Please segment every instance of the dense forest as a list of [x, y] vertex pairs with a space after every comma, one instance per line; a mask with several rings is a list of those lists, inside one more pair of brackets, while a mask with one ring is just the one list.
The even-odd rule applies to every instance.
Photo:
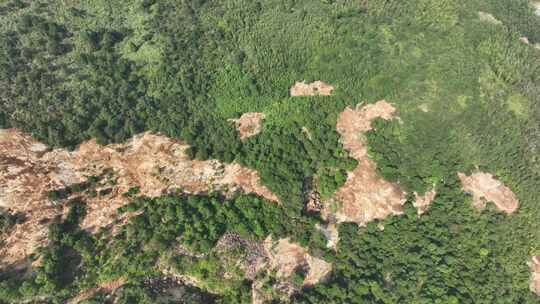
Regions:
[[[540, 204], [537, 200], [540, 187], [540, 50], [533, 46], [540, 41], [540, 17], [529, 0], [369, 0], [355, 1], [333, 0], [134, 0], [116, 1], [94, 0], [0, 0], [0, 128], [18, 128], [53, 147], [75, 148], [81, 143], [94, 137], [99, 144], [120, 143], [143, 131], [158, 132], [190, 144], [190, 158], [238, 163], [258, 171], [262, 183], [279, 196], [280, 206], [253, 195], [220, 196], [217, 192], [203, 195], [171, 194], [149, 199], [128, 192], [131, 202], [119, 211], [134, 214], [125, 224], [92, 235], [78, 226], [85, 215], [84, 200], [67, 198], [92, 186], [93, 180], [49, 193], [49, 198], [70, 207], [69, 213], [49, 224], [49, 245], [39, 248], [31, 258], [42, 262], [25, 273], [0, 269], [0, 303], [63, 302], [83, 291], [122, 277], [126, 281], [116, 303], [158, 303], [162, 301], [146, 282], [160, 276], [164, 267], [200, 280], [198, 286], [186, 288], [184, 303], [250, 303], [252, 283], [232, 261], [243, 256], [244, 252], [221, 253], [214, 248], [224, 234], [233, 233], [259, 243], [269, 236], [290, 238], [308, 249], [311, 254], [334, 264], [328, 280], [294, 293], [291, 303], [540, 303], [540, 298], [529, 291], [530, 270], [526, 262], [534, 255], [540, 255]], [[365, 139], [380, 174], [410, 193], [437, 188], [437, 196], [425, 214], [418, 217], [409, 196], [403, 216], [395, 216], [360, 227], [351, 223], [339, 224], [340, 240], [336, 250], [328, 249], [316, 225], [324, 223], [318, 215], [304, 211], [303, 186], [310, 179], [324, 199], [331, 197], [357, 164], [342, 146], [335, 122], [344, 107], [386, 99], [398, 109], [399, 120], [377, 120]], [[490, 171], [516, 193], [520, 203], [518, 212], [508, 216], [490, 207], [480, 212], [471, 207], [471, 197], [462, 191], [456, 173], [478, 170]], [[261, 134], [241, 140], [230, 120], [246, 112], [265, 113]], [[323, 80], [336, 87], [331, 96], [291, 97], [288, 89], [297, 81]], [[0, 209], [0, 236], [9, 234], [11, 227], [25, 217]], [[106, 295], [98, 293], [84, 303], [106, 303]], [[489, 13], [497, 22], [481, 20], [479, 12]], [[228, 278], [220, 277], [224, 270], [234, 270]], [[179, 247], [196, 255], [180, 255]]]

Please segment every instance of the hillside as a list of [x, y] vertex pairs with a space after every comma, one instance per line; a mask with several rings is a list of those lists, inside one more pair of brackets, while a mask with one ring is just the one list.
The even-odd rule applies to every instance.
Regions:
[[0, 0], [0, 303], [536, 303], [540, 303], [540, 88], [540, 2], [533, 0], [364, 0], [358, 1], [336, 0], [128, 0], [122, 1]]

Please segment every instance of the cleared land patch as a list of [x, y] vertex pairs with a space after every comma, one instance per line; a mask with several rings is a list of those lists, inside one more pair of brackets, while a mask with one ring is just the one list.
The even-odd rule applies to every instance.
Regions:
[[485, 208], [487, 202], [493, 202], [498, 209], [509, 214], [517, 210], [519, 202], [515, 194], [506, 186], [489, 173], [477, 172], [469, 176], [468, 176], [463, 173], [458, 173], [458, 176], [461, 181], [464, 192], [465, 191], [473, 196], [473, 204], [475, 208], [481, 209]]

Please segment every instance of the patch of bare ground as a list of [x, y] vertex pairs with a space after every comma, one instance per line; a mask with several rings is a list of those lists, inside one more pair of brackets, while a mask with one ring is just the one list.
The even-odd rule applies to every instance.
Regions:
[[252, 112], [242, 114], [240, 118], [236, 119], [228, 119], [235, 124], [236, 128], [240, 135], [240, 138], [243, 139], [253, 136], [257, 135], [261, 130], [261, 125], [264, 118], [264, 113]]
[[354, 109], [347, 107], [338, 117], [336, 128], [341, 137], [342, 144], [349, 152], [351, 156], [358, 161], [358, 165], [352, 172], [348, 172], [345, 184], [337, 190], [333, 198], [336, 206], [332, 209], [332, 204], [325, 204], [322, 214], [327, 218], [333, 215], [340, 222], [354, 222], [360, 225], [364, 225], [376, 219], [382, 219], [390, 215], [402, 213], [402, 206], [406, 201], [405, 194], [398, 186], [383, 179], [376, 171], [376, 164], [368, 157], [366, 144], [363, 134], [372, 129], [371, 122], [376, 118], [381, 118], [387, 120], [392, 119], [396, 110], [391, 104], [383, 100], [373, 104], [359, 105]]
[[290, 242], [289, 239], [280, 239], [275, 241], [269, 236], [264, 242], [263, 246], [266, 251], [269, 258], [269, 262], [270, 268], [277, 270], [277, 276], [280, 278], [290, 278], [298, 268], [303, 265], [307, 265], [307, 273], [303, 283], [304, 286], [308, 286], [313, 285], [324, 279], [330, 272], [333, 265], [319, 258], [312, 257], [307, 250], [299, 245]]
[[320, 81], [315, 81], [311, 83], [307, 83], [304, 81], [300, 82], [296, 82], [290, 89], [290, 95], [293, 96], [330, 96], [334, 88], [334, 87], [324, 82]]
[[468, 176], [463, 173], [458, 173], [458, 176], [462, 184], [462, 187], [465, 192], [470, 193], [473, 197], [473, 206], [478, 209], [482, 209], [485, 208], [487, 202], [493, 202], [499, 210], [509, 214], [517, 210], [519, 203], [515, 194], [506, 186], [489, 173], [477, 172], [469, 176]]
[[[280, 239], [275, 242], [270, 235], [263, 243], [264, 252], [266, 257], [265, 263], [261, 264], [260, 270], [268, 273], [275, 272], [276, 278], [278, 280], [272, 288], [282, 300], [288, 299], [299, 288], [291, 282], [292, 278], [296, 271], [301, 268], [306, 271], [305, 277], [302, 283], [303, 287], [314, 285], [325, 279], [332, 269], [332, 264], [320, 259], [311, 256], [306, 249], [296, 244], [290, 242], [289, 239]], [[271, 295], [263, 291], [263, 282], [257, 279], [253, 282], [252, 289], [252, 304], [261, 304], [272, 299], [275, 295]]]
[[417, 211], [419, 215], [420, 215], [426, 212], [429, 206], [433, 201], [436, 195], [436, 191], [434, 186], [431, 190], [426, 192], [422, 195], [420, 195], [416, 192], [414, 192], [415, 200], [412, 205], [417, 208]]
[[146, 133], [136, 136], [126, 143], [103, 146], [99, 145], [93, 140], [84, 143], [76, 150], [71, 152], [63, 149], [49, 150], [47, 146], [35, 140], [30, 136], [14, 129], [0, 131], [0, 206], [25, 214], [28, 220], [15, 226], [12, 232], [3, 238], [4, 244], [0, 250], [0, 268], [26, 257], [37, 247], [47, 244], [47, 229], [48, 221], [66, 212], [68, 208], [62, 204], [52, 202], [46, 197], [50, 191], [85, 181], [90, 176], [97, 176], [107, 169], [113, 170], [114, 181], [106, 185], [99, 185], [107, 194], [90, 197], [83, 197], [87, 205], [87, 215], [82, 224], [82, 228], [92, 231], [110, 225], [117, 216], [117, 209], [129, 201], [123, 194], [133, 187], [138, 187], [141, 195], [153, 197], [179, 189], [187, 193], [206, 193], [218, 190], [228, 195], [240, 190], [245, 193], [254, 193], [273, 201], [278, 201], [277, 196], [259, 182], [259, 177], [256, 171], [243, 167], [237, 163], [225, 164], [215, 160], [190, 160], [186, 153], [189, 146], [181, 142], [164, 136]]
[[529, 261], [529, 265], [531, 268], [532, 276], [531, 274], [530, 290], [536, 294], [536, 295], [540, 296], [540, 256], [533, 256], [530, 262]]
[[480, 11], [479, 13], [478, 11], [478, 16], [481, 21], [490, 23], [498, 25], [502, 24], [502, 22], [494, 17], [492, 14], [485, 12]]
[[103, 292], [101, 293], [111, 294], [120, 288], [125, 284], [125, 278], [120, 278], [113, 281], [103, 283], [98, 286], [84, 291], [79, 294], [75, 297], [71, 299], [66, 302], [68, 304], [75, 304], [79, 303], [88, 299], [97, 293]]

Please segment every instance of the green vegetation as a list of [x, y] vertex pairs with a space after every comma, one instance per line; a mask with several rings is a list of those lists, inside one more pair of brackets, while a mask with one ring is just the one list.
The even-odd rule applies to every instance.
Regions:
[[[298, 303], [531, 303], [539, 301], [528, 290], [527, 259], [540, 252], [540, 204], [536, 201], [540, 182], [540, 93], [540, 52], [531, 45], [540, 42], [540, 20], [527, 0], [431, 0], [397, 1], [283, 0], [165, 1], [143, 0], [114, 1], [4, 0], [0, 4], [0, 128], [17, 127], [56, 147], [74, 148], [81, 142], [94, 137], [102, 144], [123, 141], [146, 129], [184, 140], [193, 147], [188, 151], [192, 158], [234, 161], [259, 171], [262, 182], [281, 198], [279, 206], [249, 195], [224, 199], [216, 195], [136, 198], [139, 189], [133, 188], [125, 195], [134, 201], [122, 211], [140, 211], [112, 237], [107, 230], [93, 236], [77, 229], [81, 203], [67, 200], [73, 193], [91, 193], [96, 180], [51, 192], [49, 199], [74, 206], [68, 218], [51, 225], [51, 244], [37, 253], [44, 261], [29, 278], [0, 277], [0, 300], [50, 298], [59, 302], [79, 291], [119, 277], [129, 278], [129, 285], [120, 296], [125, 303], [157, 301], [141, 284], [146, 276], [158, 275], [161, 264], [202, 280], [201, 288], [218, 294], [217, 303], [249, 302], [250, 285], [232, 264], [243, 252], [217, 253], [213, 247], [225, 232], [235, 232], [247, 239], [260, 241], [270, 234], [289, 237], [335, 264], [330, 280], [294, 296]], [[385, 231], [378, 231], [373, 223], [362, 229], [350, 224], [341, 225], [338, 252], [325, 249], [323, 236], [313, 228], [320, 219], [303, 211], [302, 189], [307, 180], [326, 200], [345, 182], [346, 172], [357, 166], [340, 144], [335, 120], [344, 107], [384, 99], [396, 106], [401, 121], [374, 121], [375, 129], [366, 135], [370, 155], [377, 163], [380, 174], [410, 193], [437, 189], [437, 198], [426, 214], [418, 218], [408, 203], [405, 215], [385, 219]], [[456, 178], [456, 172], [470, 173], [477, 168], [494, 174], [516, 193], [520, 203], [517, 213], [507, 216], [493, 210], [473, 211]], [[253, 110], [266, 113], [261, 134], [242, 141], [228, 119]], [[298, 81], [322, 80], [336, 87], [332, 97], [289, 97], [289, 86]], [[11, 215], [0, 213], [0, 228], [7, 233], [16, 222]], [[479, 10], [491, 14], [502, 23], [494, 24], [478, 19]], [[198, 257], [175, 254], [176, 245], [205, 256]], [[221, 280], [224, 269], [232, 269], [229, 280]], [[529, 38], [531, 46], [518, 41], [523, 35]], [[297, 285], [303, 277], [299, 271], [293, 279]], [[64, 265], [80, 265], [74, 271]]]

